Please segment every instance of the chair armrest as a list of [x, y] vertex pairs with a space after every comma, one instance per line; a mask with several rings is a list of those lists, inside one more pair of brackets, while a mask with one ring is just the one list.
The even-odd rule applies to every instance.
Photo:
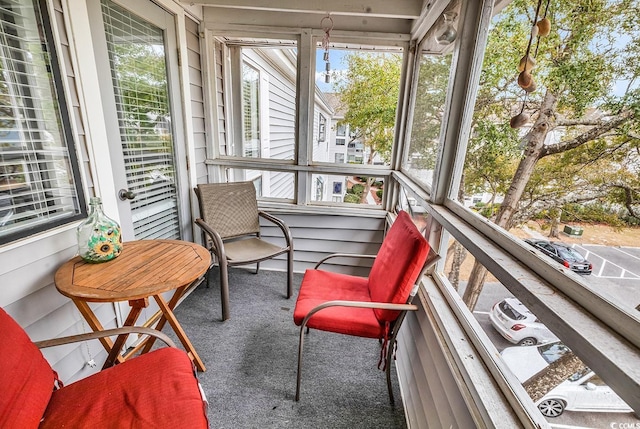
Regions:
[[44, 348], [84, 341], [96, 339], [123, 334], [135, 334], [135, 333], [152, 336], [158, 338], [170, 347], [176, 347], [174, 342], [164, 333], [155, 329], [138, 326], [133, 326], [131, 327], [123, 327], [88, 333], [51, 339], [35, 342], [33, 343], [39, 348]]
[[315, 269], [316, 269], [322, 264], [328, 260], [332, 258], [339, 257], [343, 257], [347, 258], [349, 257], [354, 258], [371, 259], [375, 259], [376, 255], [357, 254], [335, 253], [327, 256], [319, 261], [314, 268]]
[[258, 214], [265, 219], [275, 224], [282, 230], [287, 246], [291, 248], [292, 244], [292, 239], [290, 231], [287, 225], [280, 219], [274, 216], [263, 211], [259, 210]]
[[403, 311], [418, 311], [418, 306], [411, 304], [400, 304], [380, 302], [347, 301], [343, 300], [334, 300], [325, 302], [315, 307], [308, 312], [302, 322], [301, 327], [304, 328], [309, 319], [317, 312], [326, 308], [337, 306], [344, 307], [349, 307], [366, 308], [379, 309]]
[[226, 254], [224, 250], [223, 240], [219, 234], [215, 231], [201, 218], [197, 218], [195, 221], [196, 225], [203, 229], [204, 232], [211, 237], [216, 255], [222, 262], [222, 260], [226, 261]]

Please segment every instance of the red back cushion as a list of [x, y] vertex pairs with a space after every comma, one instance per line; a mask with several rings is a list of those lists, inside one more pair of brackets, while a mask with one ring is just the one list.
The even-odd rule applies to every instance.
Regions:
[[0, 386], [3, 390], [0, 394], [0, 428], [37, 428], [52, 394], [54, 383], [54, 372], [39, 350], [33, 343], [24, 331], [4, 310], [0, 308]]
[[[386, 236], [374, 262], [369, 277], [369, 293], [373, 302], [406, 303], [412, 288], [415, 283], [428, 255], [430, 247], [427, 241], [417, 229], [406, 212], [401, 211]], [[376, 316], [381, 323], [395, 320], [399, 314], [396, 310], [375, 310]]]

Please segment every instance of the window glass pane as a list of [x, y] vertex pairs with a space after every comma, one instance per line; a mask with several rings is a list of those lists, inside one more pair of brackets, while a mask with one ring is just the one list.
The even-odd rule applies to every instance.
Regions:
[[384, 179], [371, 177], [335, 175], [325, 174], [322, 175], [312, 174], [312, 196], [311, 200], [315, 202], [341, 202], [355, 204], [361, 204], [373, 206], [380, 206], [382, 203], [382, 198], [384, 190]]
[[72, 165], [76, 164], [63, 131], [60, 113], [66, 106], [57, 104], [63, 100], [63, 94], [58, 94], [54, 86], [53, 65], [51, 60], [54, 50], [42, 51], [46, 46], [39, 14], [31, 1], [3, 2], [0, 15], [0, 243], [69, 221], [81, 213]]
[[[228, 100], [219, 96], [216, 101], [219, 114], [220, 142], [220, 154], [230, 156], [287, 160], [295, 159], [297, 54], [295, 40], [254, 39], [244, 38], [226, 38], [216, 43], [216, 48], [222, 51], [216, 56], [217, 66], [230, 76], [230, 88], [224, 87], [224, 79], [217, 79], [218, 93], [231, 93]], [[231, 58], [224, 63], [221, 58]]]
[[244, 62], [242, 65], [242, 99], [243, 121], [243, 139], [244, 157], [260, 158], [260, 132], [259, 85], [259, 74], [257, 70]]
[[120, 139], [126, 172], [127, 189], [135, 193], [137, 197], [130, 202], [132, 220], [136, 239], [177, 239], [181, 237], [179, 214], [178, 184], [175, 166], [174, 133], [172, 122], [166, 62], [164, 34], [162, 30], [125, 9], [110, 1], [102, 0], [102, 10], [114, 91], [116, 95], [116, 106], [120, 127]]
[[227, 177], [227, 181], [231, 182], [248, 181], [252, 181], [256, 188], [256, 193], [258, 197], [277, 199], [285, 199], [289, 201], [294, 201], [295, 183], [295, 176], [293, 173], [277, 171], [257, 170], [253, 170], [234, 168], [228, 168], [226, 171]]
[[[550, 34], [531, 38], [532, 19], [536, 5], [532, 2], [512, 2], [493, 18], [482, 69], [465, 161], [462, 188], [451, 190], [451, 197], [527, 242], [555, 269], [568, 274], [577, 273], [584, 286], [636, 317], [640, 298], [636, 292], [640, 284], [640, 272], [637, 268], [639, 237], [637, 227], [639, 217], [637, 137], [640, 124], [636, 115], [640, 70], [629, 65], [637, 60], [640, 36], [636, 10], [612, 5], [603, 9], [575, 1], [561, 2], [552, 1], [549, 8]], [[474, 287], [482, 288], [482, 282], [474, 279]], [[580, 9], [580, 19], [576, 19], [576, 9]], [[526, 56], [529, 45], [529, 61]]]
[[444, 111], [452, 54], [442, 55], [423, 54], [420, 62], [411, 129], [409, 144], [403, 166], [411, 176], [426, 185], [432, 184], [441, 127]]
[[[396, 113], [399, 94], [402, 53], [397, 48], [394, 52], [378, 46], [379, 51], [372, 51], [373, 47], [362, 46], [346, 48], [333, 43], [327, 51], [319, 45], [316, 51], [316, 85], [314, 130], [319, 130], [313, 142], [313, 162], [336, 162], [336, 154], [344, 154], [348, 163], [388, 166], [393, 142]], [[326, 142], [319, 137], [324, 137], [322, 121], [326, 116], [327, 128]]]
[[[496, 279], [489, 273], [485, 286], [480, 293], [473, 311], [473, 315], [498, 351], [507, 368], [521, 383], [540, 412], [552, 423], [561, 423], [569, 425], [580, 425], [588, 421], [592, 427], [605, 427], [611, 423], [611, 415], [592, 412], [597, 411], [620, 412], [617, 417], [633, 425], [640, 424], [640, 420], [632, 414], [631, 409], [611, 388], [580, 359], [580, 350], [574, 351], [562, 343], [552, 330]], [[459, 242], [451, 238], [448, 247], [444, 275], [464, 298], [475, 261]], [[582, 411], [576, 413], [564, 411]], [[557, 419], [562, 415], [561, 422]]]

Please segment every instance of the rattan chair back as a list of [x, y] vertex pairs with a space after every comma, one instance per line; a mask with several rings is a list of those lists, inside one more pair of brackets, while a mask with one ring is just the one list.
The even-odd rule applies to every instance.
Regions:
[[258, 233], [260, 228], [255, 188], [253, 182], [235, 182], [231, 183], [202, 184], [198, 185], [196, 192], [198, 196], [201, 215], [204, 221], [224, 239]]

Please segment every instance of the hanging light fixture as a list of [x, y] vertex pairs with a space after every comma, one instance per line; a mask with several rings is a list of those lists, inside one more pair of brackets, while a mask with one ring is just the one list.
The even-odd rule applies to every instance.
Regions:
[[443, 21], [440, 26], [438, 30], [435, 34], [435, 39], [438, 44], [443, 45], [448, 45], [454, 42], [457, 36], [457, 31], [455, 25], [455, 21], [457, 17], [457, 13], [454, 11], [448, 11], [443, 13]]
[[[539, 0], [533, 20], [527, 48], [525, 54], [520, 60], [517, 69], [519, 73], [517, 80], [518, 85], [525, 91], [520, 112], [511, 118], [510, 125], [513, 128], [519, 128], [526, 124], [530, 118], [528, 114], [524, 112], [529, 94], [535, 91], [537, 86], [532, 74], [532, 70], [535, 66], [540, 41], [540, 37], [544, 37], [550, 35], [551, 23], [547, 16], [549, 5], [549, 0], [547, 0], [544, 12], [541, 19], [538, 21], [540, 11], [542, 4], [542, 0]], [[536, 42], [533, 52], [531, 50], [534, 38]]]
[[331, 83], [330, 66], [329, 50], [330, 40], [330, 33], [333, 28], [334, 23], [328, 12], [327, 16], [323, 17], [321, 21], [321, 27], [325, 33], [321, 42], [321, 46], [324, 50], [323, 59], [325, 62], [325, 83]]

